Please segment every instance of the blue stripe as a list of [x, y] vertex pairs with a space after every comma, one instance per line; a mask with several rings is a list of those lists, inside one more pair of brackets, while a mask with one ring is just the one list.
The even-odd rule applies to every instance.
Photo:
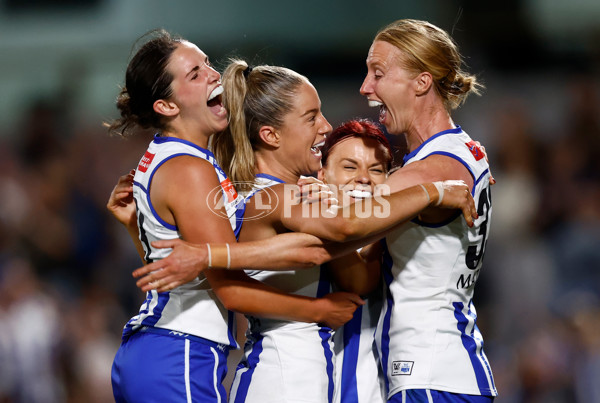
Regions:
[[[139, 319], [140, 316], [147, 315], [149, 312], [150, 303], [155, 299], [151, 290], [146, 293], [146, 298], [140, 309], [139, 313], [128, 321], [123, 331], [122, 338], [124, 339], [130, 336], [133, 332], [133, 327], [139, 325], [133, 322]], [[158, 303], [152, 315], [144, 318], [140, 324], [144, 326], [154, 326], [160, 318], [163, 310], [170, 298], [170, 293], [168, 292], [158, 293]], [[146, 307], [143, 310], [142, 307]]]
[[437, 138], [443, 135], [448, 134], [457, 134], [462, 132], [462, 128], [460, 126], [456, 126], [458, 127], [440, 132], [434, 135], [426, 140], [417, 148], [411, 152], [405, 155], [403, 159], [405, 163], [412, 158], [427, 144]]
[[237, 330], [237, 329], [235, 321], [235, 315], [233, 311], [228, 310], [228, 328], [227, 330], [229, 342], [231, 347], [236, 348], [238, 347], [238, 345], [233, 331]]
[[[432, 401], [439, 403], [490, 403], [494, 401], [493, 397], [488, 396], [470, 395], [429, 389], [429, 393], [431, 397]], [[428, 402], [429, 398], [427, 394], [427, 389], [410, 389], [408, 390], [400, 391], [394, 394], [388, 401], [388, 403], [419, 403]], [[405, 394], [405, 398], [402, 397], [403, 393]]]
[[259, 357], [263, 349], [262, 342], [263, 344], [263, 336], [259, 334], [254, 334], [250, 337], [254, 338], [252, 345], [252, 350], [248, 356], [247, 360], [240, 362], [237, 369], [248, 368], [240, 377], [240, 382], [238, 383], [238, 387], [235, 398], [234, 403], [241, 403], [245, 402], [250, 385], [253, 373], [259, 361]]
[[[157, 295], [158, 299], [158, 303], [153, 310], [152, 316], [147, 317], [142, 321], [142, 325], [150, 326], [154, 326], [162, 316], [162, 313], [168, 302], [170, 298], [170, 292], [162, 292]], [[152, 294], [152, 291], [147, 292]], [[154, 297], [151, 298], [154, 300]]]
[[239, 234], [240, 234], [243, 223], [243, 218], [245, 213], [246, 207], [246, 200], [242, 200], [236, 207], [236, 213], [235, 211], [236, 221], [236, 227], [234, 231], [234, 235], [235, 235], [237, 241], [239, 241]]
[[[328, 402], [330, 403], [333, 401], [334, 385], [333, 370], [334, 372], [333, 357], [333, 352], [329, 343], [332, 336], [332, 332], [331, 328], [324, 326], [320, 326], [319, 335], [321, 338], [321, 343], [323, 347], [326, 364], [326, 368], [328, 379]], [[317, 289], [317, 298], [320, 298], [331, 292], [331, 285], [328, 274], [328, 271], [321, 267], [319, 281]]]
[[389, 287], [393, 280], [392, 268], [393, 266], [393, 261], [388, 249], [386, 240], [384, 238], [381, 242], [383, 250], [383, 263], [382, 267], [385, 284], [385, 288], [386, 302], [387, 306], [385, 311], [381, 334], [381, 339], [380, 343], [381, 347], [381, 361], [386, 390], [385, 392], [388, 393], [389, 389], [388, 368], [390, 338], [389, 333], [391, 319], [391, 315], [394, 303], [393, 297], [389, 289]]
[[334, 387], [333, 370], [333, 353], [330, 347], [329, 341], [332, 336], [331, 330], [329, 327], [321, 326], [319, 330], [319, 335], [322, 340], [321, 344], [322, 344], [324, 350], [324, 354], [326, 362], [326, 368], [328, 379], [328, 402], [331, 403], [333, 400]]
[[473, 192], [473, 196], [474, 194], [474, 190], [477, 185], [481, 180], [483, 178], [488, 174], [489, 170], [489, 168], [485, 170], [475, 182]]
[[341, 381], [341, 401], [345, 403], [358, 403], [357, 370], [358, 357], [360, 341], [362, 316], [363, 306], [359, 306], [356, 310], [352, 319], [343, 326], [343, 341], [344, 345]]
[[[487, 395], [493, 393], [495, 390], [493, 383], [492, 373], [486, 358], [483, 354], [483, 341], [481, 341], [481, 354], [480, 356], [486, 364], [486, 368], [483, 367], [480, 360], [477, 355], [477, 343], [473, 336], [475, 329], [477, 329], [476, 323], [474, 323], [473, 329], [470, 334], [466, 334], [466, 327], [468, 326], [469, 320], [463, 313], [464, 305], [462, 302], [453, 302], [454, 311], [454, 315], [457, 320], [457, 327], [461, 334], [462, 344], [467, 351], [472, 364], [477, 383], [481, 394]], [[492, 382], [493, 390], [491, 389], [486, 376], [486, 370]], [[469, 308], [468, 315], [473, 317], [474, 322], [476, 322], [476, 317]]]
[[176, 142], [180, 143], [185, 144], [204, 153], [214, 161], [208, 161], [212, 163], [216, 160], [213, 153], [209, 150], [205, 148], [201, 147], [194, 143], [190, 141], [175, 137], [163, 136], [159, 134], [155, 134], [153, 141], [157, 144], [162, 144], [170, 142]]

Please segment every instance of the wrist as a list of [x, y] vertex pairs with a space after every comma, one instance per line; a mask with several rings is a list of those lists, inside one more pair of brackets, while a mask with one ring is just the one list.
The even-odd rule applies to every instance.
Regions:
[[230, 269], [231, 265], [231, 260], [230, 247], [228, 243], [222, 244], [210, 244], [206, 244], [208, 255], [208, 268], [226, 269]]
[[324, 318], [323, 314], [324, 310], [321, 306], [323, 299], [321, 298], [316, 298], [311, 301], [310, 305], [312, 309], [310, 311], [310, 321], [314, 323], [322, 323]]
[[420, 185], [424, 192], [428, 200], [428, 206], [439, 206], [443, 198], [443, 186], [441, 181], [436, 182], [430, 182]]

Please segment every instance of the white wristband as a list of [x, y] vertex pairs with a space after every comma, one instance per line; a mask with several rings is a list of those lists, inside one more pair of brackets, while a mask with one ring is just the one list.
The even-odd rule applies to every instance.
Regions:
[[424, 191], [427, 197], [427, 204], [429, 204], [431, 200], [429, 193], [426, 188], [423, 184], [419, 184], [419, 185]]
[[230, 248], [229, 243], [226, 243], [227, 251], [227, 264], [226, 268], [229, 269], [230, 269], [231, 265], [231, 263]]
[[212, 266], [212, 260], [210, 244], [207, 243], [206, 246], [207, 246], [208, 254], [208, 268], [210, 269]]
[[437, 181], [439, 182], [433, 182], [433, 184], [436, 188], [438, 191], [438, 195], [439, 193], [437, 204], [436, 202], [435, 206], [439, 206], [443, 200], [444, 192], [443, 182]]

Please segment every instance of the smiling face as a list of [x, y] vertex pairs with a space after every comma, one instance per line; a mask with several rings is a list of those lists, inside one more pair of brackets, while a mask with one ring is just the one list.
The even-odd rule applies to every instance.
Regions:
[[172, 54], [167, 68], [174, 78], [171, 84], [173, 93], [171, 101], [175, 103], [178, 109], [179, 117], [187, 128], [208, 135], [224, 130], [227, 126], [227, 110], [222, 106], [221, 97], [222, 89], [220, 79], [220, 74], [211, 67], [207, 55], [193, 44], [185, 41], [179, 44], [176, 50]]
[[370, 106], [380, 106], [379, 122], [384, 125], [390, 134], [401, 134], [407, 132], [410, 128], [415, 116], [414, 108], [417, 95], [416, 91], [417, 83], [415, 79], [417, 74], [404, 68], [402, 62], [402, 51], [390, 43], [382, 41], [375, 41], [370, 48], [367, 60], [367, 74], [360, 89], [361, 94], [368, 98]]
[[285, 164], [293, 169], [294, 175], [305, 175], [316, 172], [320, 169], [321, 153], [318, 146], [324, 141], [326, 135], [331, 132], [332, 127], [321, 112], [321, 103], [316, 90], [308, 81], [304, 81], [297, 90], [292, 110], [284, 116], [284, 125], [278, 129], [281, 135], [281, 142], [280, 147], [281, 157], [285, 159]]
[[390, 158], [386, 149], [380, 142], [372, 138], [358, 137], [347, 137], [338, 142], [330, 149], [326, 164], [319, 172], [319, 179], [329, 184], [337, 186], [340, 192], [339, 197], [343, 200], [345, 195], [355, 199], [369, 197], [373, 194], [376, 185], [383, 184], [387, 177], [387, 166]]

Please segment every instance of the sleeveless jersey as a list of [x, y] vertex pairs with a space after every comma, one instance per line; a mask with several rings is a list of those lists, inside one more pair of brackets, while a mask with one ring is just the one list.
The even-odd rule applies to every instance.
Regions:
[[[272, 402], [276, 403], [302, 401], [319, 403], [332, 402], [334, 390], [334, 362], [332, 332], [330, 328], [311, 323], [288, 321], [248, 316], [249, 325], [244, 356], [237, 369], [230, 394], [230, 402]], [[287, 293], [312, 297], [321, 297], [330, 292], [331, 286], [325, 270], [321, 270], [319, 265], [312, 268], [293, 271], [245, 271], [250, 277], [275, 287]], [[246, 200], [252, 197], [264, 197], [265, 192], [260, 192], [257, 196], [258, 191], [283, 182], [277, 178], [264, 174], [258, 174], [254, 186]], [[243, 217], [243, 211], [237, 218]]]
[[378, 353], [376, 348], [374, 335], [382, 304], [382, 291], [379, 286], [375, 291], [369, 294], [364, 305], [357, 308], [352, 319], [343, 326], [336, 330], [334, 337], [334, 345], [336, 356], [336, 386], [335, 403], [383, 403], [387, 401], [385, 394], [385, 387]]
[[[140, 309], [139, 314], [130, 319], [123, 330], [123, 339], [143, 327], [153, 327], [171, 330], [173, 334], [184, 334], [198, 337], [235, 348], [239, 348], [235, 339], [235, 323], [233, 313], [225, 309], [211, 288], [203, 274], [197, 278], [168, 292], [158, 293], [154, 290], [147, 292], [146, 299]], [[136, 203], [140, 238], [146, 254], [146, 262], [152, 262], [170, 255], [171, 249], [157, 249], [151, 246], [151, 241], [181, 238], [178, 228], [164, 221], [156, 212], [150, 198], [150, 190], [153, 176], [163, 163], [178, 156], [191, 156], [203, 159], [212, 164], [221, 186], [207, 196], [215, 199], [217, 207], [219, 202], [223, 203], [233, 230], [236, 231], [235, 211], [237, 203], [240, 199], [230, 181], [217, 163], [212, 152], [187, 141], [181, 139], [156, 135], [139, 163], [134, 178], [134, 199]]]
[[492, 210], [489, 180], [490, 173], [488, 164], [481, 151], [466, 133], [459, 127], [436, 134], [404, 158], [406, 165], [435, 154], [448, 156], [462, 163], [474, 177], [473, 195], [479, 217], [470, 229], [459, 213], [447, 222], [435, 225], [426, 224], [416, 219], [400, 227], [385, 238], [383, 271], [386, 287], [382, 312], [377, 329], [376, 338], [388, 387], [388, 397], [404, 389], [429, 389], [467, 394], [493, 396], [497, 395], [490, 366], [483, 350], [483, 340], [476, 323], [476, 312], [472, 300], [475, 284], [482, 267], [482, 260], [489, 231], [489, 222]]

